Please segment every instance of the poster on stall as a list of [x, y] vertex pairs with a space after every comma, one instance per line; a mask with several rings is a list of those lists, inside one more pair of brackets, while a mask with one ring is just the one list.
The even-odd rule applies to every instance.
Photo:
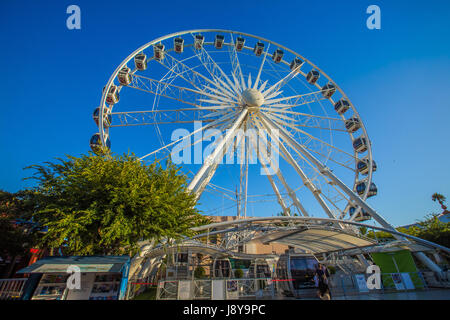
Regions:
[[227, 282], [226, 280], [227, 292], [227, 299], [237, 299], [239, 298], [238, 291], [238, 281], [236, 280], [228, 280]]
[[395, 286], [396, 290], [405, 290], [405, 287], [403, 283], [401, 274], [399, 273], [392, 273], [391, 276]]
[[409, 274], [410, 273], [401, 273], [401, 275], [404, 285], [407, 290], [411, 290], [415, 289], [415, 287], [413, 283]]
[[365, 276], [364, 274], [355, 274], [355, 277], [358, 288], [360, 292], [369, 292], [366, 281]]
[[187, 300], [191, 299], [191, 281], [189, 280], [181, 280], [179, 281], [178, 292], [178, 299], [181, 300]]

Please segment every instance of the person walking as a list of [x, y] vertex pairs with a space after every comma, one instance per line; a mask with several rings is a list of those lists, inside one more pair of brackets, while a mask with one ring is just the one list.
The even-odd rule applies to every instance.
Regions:
[[328, 284], [328, 278], [329, 274], [328, 271], [324, 265], [323, 267], [320, 263], [316, 265], [316, 269], [314, 278], [315, 284], [318, 289], [318, 295], [320, 299], [325, 300], [331, 300], [331, 296]]

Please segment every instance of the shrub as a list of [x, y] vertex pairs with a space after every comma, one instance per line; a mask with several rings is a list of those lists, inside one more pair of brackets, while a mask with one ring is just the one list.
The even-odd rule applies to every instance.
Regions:
[[234, 274], [235, 278], [242, 278], [244, 274], [242, 269], [241, 269], [237, 268], [239, 269], [234, 270]]
[[205, 271], [203, 267], [200, 266], [196, 268], [194, 272], [194, 277], [197, 278], [204, 278], [205, 276]]

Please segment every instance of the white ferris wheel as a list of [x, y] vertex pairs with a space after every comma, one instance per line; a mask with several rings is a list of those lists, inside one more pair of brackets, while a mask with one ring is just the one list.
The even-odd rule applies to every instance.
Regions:
[[[100, 131], [91, 137], [90, 145], [95, 152], [100, 146], [111, 148], [111, 137], [116, 151], [132, 151], [143, 161], [177, 156], [182, 159], [181, 167], [190, 180], [188, 187], [199, 199], [197, 205], [205, 214], [214, 215], [232, 212], [237, 215], [236, 223], [245, 227], [254, 220], [293, 221], [327, 228], [331, 230], [359, 236], [358, 226], [372, 227], [361, 222], [372, 219], [381, 226], [372, 228], [389, 232], [401, 243], [417, 242], [428, 247], [449, 252], [447, 248], [422, 239], [400, 233], [369, 205], [365, 200], [377, 194], [377, 188], [371, 179], [377, 167], [372, 157], [371, 143], [363, 122], [355, 107], [340, 87], [316, 65], [301, 55], [282, 45], [264, 38], [237, 31], [213, 29], [202, 29], [173, 33], [149, 42], [133, 52], [117, 67], [104, 88], [99, 107], [95, 109], [93, 117]], [[432, 270], [440, 273], [440, 268], [422, 252], [415, 252], [416, 256]], [[237, 235], [238, 241], [247, 241], [240, 230], [233, 227], [224, 232]], [[247, 218], [254, 213], [265, 216], [277, 213], [282, 217]], [[210, 231], [214, 224], [199, 228]], [[246, 238], [251, 239], [253, 234], [249, 232]]]
[[[218, 214], [226, 207], [245, 218], [256, 210], [262, 212], [269, 202], [276, 203], [283, 215], [316, 216], [360, 222], [373, 218], [383, 226], [391, 226], [365, 202], [368, 198], [377, 194], [377, 188], [371, 178], [377, 166], [372, 158], [371, 144], [364, 124], [355, 107], [340, 87], [316, 65], [301, 55], [280, 44], [254, 35], [228, 30], [204, 29], [179, 32], [161, 37], [142, 46], [128, 56], [116, 69], [103, 89], [100, 105], [93, 114], [100, 131], [92, 136], [90, 143], [94, 150], [101, 145], [111, 148], [111, 138], [124, 150], [131, 150], [144, 160], [168, 158], [176, 146], [178, 152], [189, 158], [191, 162], [181, 164], [190, 178], [189, 189], [200, 198], [199, 202], [210, 204], [205, 214]], [[172, 134], [181, 127], [191, 129], [183, 137]], [[205, 142], [209, 143], [209, 153], [202, 150]], [[232, 203], [228, 208], [224, 201]], [[210, 209], [215, 202], [217, 208]]]

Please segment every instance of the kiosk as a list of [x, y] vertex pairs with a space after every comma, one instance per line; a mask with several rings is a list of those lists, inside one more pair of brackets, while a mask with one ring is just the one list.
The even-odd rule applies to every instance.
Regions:
[[[130, 260], [129, 256], [56, 256], [52, 257], [46, 257], [23, 269], [17, 273], [31, 274], [25, 286], [21, 300], [123, 300], [126, 293]], [[78, 276], [79, 287], [72, 289], [68, 282], [76, 283], [73, 278]], [[79, 270], [79, 275], [74, 275], [74, 270]]]

